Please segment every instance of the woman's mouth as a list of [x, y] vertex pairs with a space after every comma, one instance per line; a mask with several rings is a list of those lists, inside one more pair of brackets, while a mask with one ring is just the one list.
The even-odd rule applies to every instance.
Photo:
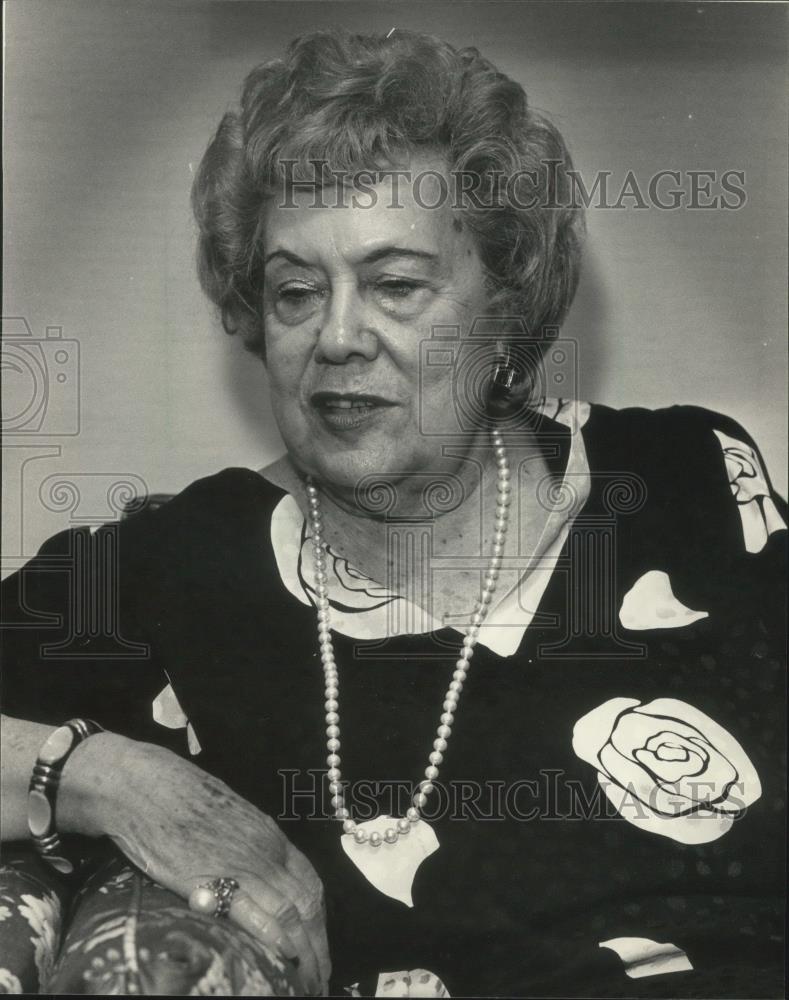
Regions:
[[358, 393], [317, 392], [311, 396], [310, 402], [322, 421], [334, 430], [349, 430], [359, 428], [395, 404], [388, 400], [377, 395]]

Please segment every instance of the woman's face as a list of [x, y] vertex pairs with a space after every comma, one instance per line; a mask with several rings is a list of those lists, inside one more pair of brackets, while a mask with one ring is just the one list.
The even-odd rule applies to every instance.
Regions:
[[[269, 206], [264, 221], [265, 286], [264, 303], [266, 359], [275, 418], [293, 463], [340, 493], [354, 488], [363, 476], [379, 473], [395, 483], [411, 473], [449, 471], [440, 449], [449, 442], [439, 434], [453, 408], [452, 373], [448, 366], [419, 367], [434, 326], [456, 326], [465, 337], [475, 317], [485, 314], [486, 293], [482, 266], [472, 237], [458, 225], [450, 203], [432, 210], [418, 205], [411, 184], [400, 182], [397, 207], [392, 206], [392, 180], [385, 180], [374, 189], [378, 199], [363, 197], [355, 207], [347, 191], [342, 207], [332, 207], [335, 192], [324, 192], [324, 207], [313, 207], [315, 196], [311, 190], [294, 195], [296, 207]], [[423, 170], [442, 170], [439, 159], [412, 160], [412, 177]], [[416, 192], [423, 204], [433, 204], [438, 194], [438, 183], [433, 191], [427, 182]], [[471, 446], [473, 434], [464, 441], [452, 437], [453, 452]]]

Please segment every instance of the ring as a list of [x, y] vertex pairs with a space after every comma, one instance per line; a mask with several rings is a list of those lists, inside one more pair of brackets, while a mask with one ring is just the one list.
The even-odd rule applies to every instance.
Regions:
[[218, 918], [227, 916], [231, 906], [234, 892], [239, 888], [239, 884], [234, 878], [219, 877], [197, 887], [189, 896], [189, 907], [194, 911]]

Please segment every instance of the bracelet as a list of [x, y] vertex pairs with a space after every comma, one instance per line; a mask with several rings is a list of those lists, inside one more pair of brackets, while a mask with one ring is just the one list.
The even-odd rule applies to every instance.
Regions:
[[34, 846], [41, 857], [62, 874], [72, 874], [76, 866], [62, 854], [63, 848], [56, 828], [55, 817], [56, 798], [62, 771], [66, 762], [77, 746], [90, 736], [103, 731], [102, 727], [92, 720], [72, 719], [52, 732], [41, 748], [31, 776], [28, 795], [28, 826]]

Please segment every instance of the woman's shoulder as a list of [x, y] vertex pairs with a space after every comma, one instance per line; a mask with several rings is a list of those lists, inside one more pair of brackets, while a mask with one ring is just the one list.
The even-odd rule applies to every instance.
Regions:
[[727, 426], [731, 429], [744, 429], [732, 416], [700, 405], [687, 403], [673, 404], [661, 407], [632, 406], [614, 407], [598, 402], [590, 402], [589, 407], [590, 416], [605, 416], [622, 422], [661, 423], [666, 425], [707, 426]]
[[755, 441], [747, 429], [731, 416], [702, 406], [691, 404], [675, 404], [664, 407], [651, 408], [640, 406], [632, 406], [617, 408], [599, 403], [590, 403], [588, 407], [588, 416], [586, 423], [591, 431], [605, 432], [607, 437], [613, 429], [617, 432], [614, 438], [609, 438], [609, 443], [619, 442], [628, 446], [634, 435], [642, 436], [645, 444], [655, 447], [659, 443], [670, 444], [676, 453], [693, 446], [714, 445], [716, 437], [720, 443], [720, 435], [730, 435], [737, 439], [739, 443], [758, 450]]
[[748, 594], [762, 596], [758, 599], [771, 602], [784, 588], [787, 539], [787, 505], [772, 484], [763, 456], [753, 436], [737, 419], [700, 406], [678, 405], [657, 409], [634, 407], [619, 409], [593, 404], [583, 429], [593, 498], [592, 510], [616, 516], [619, 548], [626, 550], [630, 577], [651, 569], [669, 573], [675, 593], [681, 588], [692, 608], [692, 601], [741, 600]]
[[172, 572], [214, 566], [229, 554], [243, 552], [257, 535], [266, 538], [269, 515], [283, 495], [283, 491], [251, 469], [240, 467], [228, 467], [192, 482], [176, 493], [159, 492], [132, 498], [120, 519], [97, 527], [77, 526], [48, 538], [25, 568], [28, 573], [54, 556], [68, 557], [78, 548], [94, 553], [110, 547], [117, 551], [117, 560], [126, 580], [152, 581]]
[[227, 467], [217, 472], [194, 480], [178, 492], [154, 494], [148, 497], [142, 497], [132, 505], [126, 521], [138, 530], [157, 524], [166, 525], [168, 530], [179, 524], [196, 526], [208, 522], [243, 524], [247, 517], [259, 515], [266, 506], [277, 502], [283, 495], [283, 490], [253, 470], [243, 467]]
[[696, 405], [674, 405], [662, 408], [629, 407], [617, 409], [601, 404], [591, 404], [584, 428], [584, 441], [591, 470], [626, 470], [641, 476], [646, 486], [659, 494], [667, 489], [679, 499], [687, 495], [725, 495], [740, 505], [755, 501], [764, 506], [760, 498], [769, 498], [768, 508], [778, 507], [782, 521], [786, 515], [786, 504], [774, 489], [764, 458], [754, 437], [742, 424], [729, 415]]
[[178, 502], [176, 506], [199, 505], [239, 506], [251, 502], [259, 502], [260, 498], [266, 496], [282, 495], [282, 489], [264, 477], [258, 472], [246, 467], [232, 466], [193, 481], [179, 492], [173, 495], [172, 499]]

